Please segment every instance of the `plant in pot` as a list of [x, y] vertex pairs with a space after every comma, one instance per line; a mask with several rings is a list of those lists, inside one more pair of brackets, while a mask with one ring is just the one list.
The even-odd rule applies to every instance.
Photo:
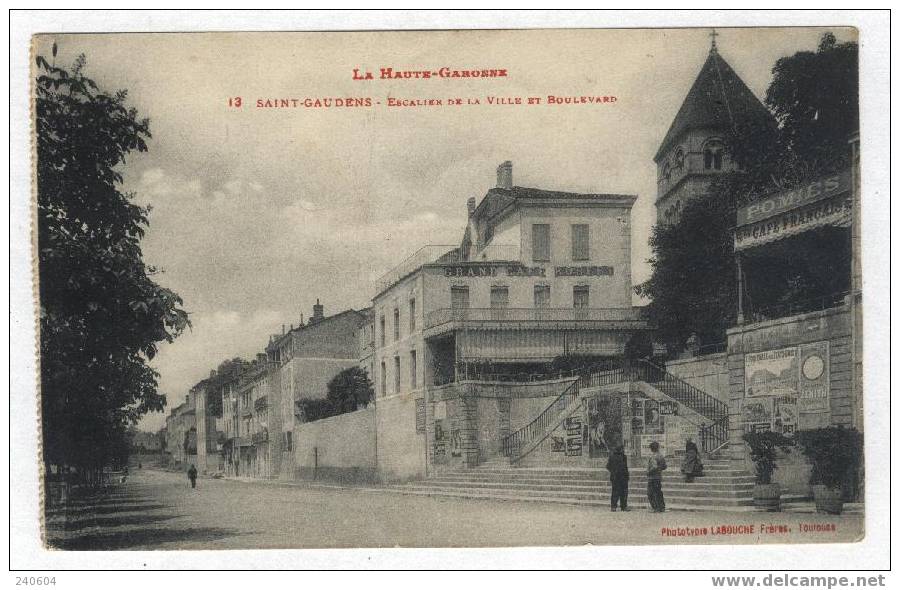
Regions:
[[852, 488], [852, 479], [858, 473], [861, 466], [863, 453], [863, 435], [854, 428], [844, 428], [839, 425], [798, 432], [798, 444], [812, 466], [810, 481], [813, 490], [817, 511], [832, 514], [842, 514], [845, 490]]
[[743, 438], [750, 450], [750, 457], [755, 466], [756, 484], [753, 491], [754, 505], [758, 508], [769, 511], [780, 511], [780, 485], [772, 482], [772, 476], [777, 467], [777, 451], [788, 452], [795, 442], [781, 433], [770, 431], [744, 433]]

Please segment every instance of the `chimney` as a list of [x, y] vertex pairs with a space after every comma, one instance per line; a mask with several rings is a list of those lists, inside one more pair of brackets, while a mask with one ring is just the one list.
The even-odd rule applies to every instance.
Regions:
[[324, 307], [320, 303], [318, 297], [316, 303], [313, 307], [313, 314], [310, 320], [310, 324], [316, 323], [324, 319]]
[[211, 379], [215, 377], [216, 375], [216, 371], [211, 369], [209, 377]]
[[497, 188], [510, 189], [513, 187], [512, 170], [512, 161], [505, 161], [497, 167]]
[[474, 197], [470, 197], [467, 201], [467, 206], [468, 216], [471, 217], [473, 216], [476, 209], [476, 200]]
[[286, 334], [285, 333], [285, 324], [282, 324], [282, 335]]

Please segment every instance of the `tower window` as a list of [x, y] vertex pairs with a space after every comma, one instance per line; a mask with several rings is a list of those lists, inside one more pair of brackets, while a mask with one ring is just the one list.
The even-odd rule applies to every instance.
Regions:
[[704, 168], [708, 170], [722, 170], [724, 146], [720, 140], [710, 140], [703, 149], [704, 163]]

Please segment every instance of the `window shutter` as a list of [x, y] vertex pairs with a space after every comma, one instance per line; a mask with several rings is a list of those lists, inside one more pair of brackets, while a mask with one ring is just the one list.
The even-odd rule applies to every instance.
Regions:
[[549, 261], [551, 258], [550, 235], [550, 224], [533, 224], [532, 229], [532, 258], [536, 261]]

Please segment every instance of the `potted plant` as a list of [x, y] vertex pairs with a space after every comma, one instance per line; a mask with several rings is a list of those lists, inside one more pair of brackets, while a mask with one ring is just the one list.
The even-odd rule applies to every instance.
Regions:
[[863, 438], [861, 433], [853, 428], [844, 428], [839, 425], [798, 432], [798, 443], [803, 453], [811, 463], [812, 468], [810, 480], [814, 495], [817, 511], [832, 514], [841, 514], [843, 508], [845, 487], [851, 488], [851, 479], [858, 471], [861, 465], [863, 452]]
[[750, 457], [755, 466], [756, 483], [753, 493], [754, 504], [757, 508], [768, 511], [780, 511], [780, 485], [772, 482], [772, 476], [777, 467], [776, 459], [778, 449], [786, 453], [793, 444], [793, 440], [780, 433], [771, 431], [749, 432], [743, 435], [743, 440], [748, 444], [750, 451]]

